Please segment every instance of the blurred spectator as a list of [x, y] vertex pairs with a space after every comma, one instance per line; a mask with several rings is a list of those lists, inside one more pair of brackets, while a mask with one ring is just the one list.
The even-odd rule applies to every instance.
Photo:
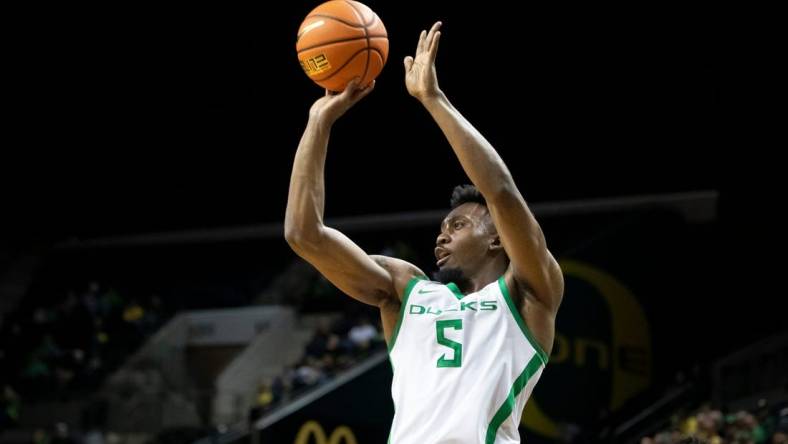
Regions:
[[273, 393], [267, 383], [262, 383], [258, 389], [258, 394], [256, 400], [257, 404], [265, 410], [269, 407], [273, 400]]
[[60, 422], [55, 425], [55, 432], [54, 437], [50, 440], [50, 444], [76, 444], [76, 440], [72, 437], [68, 426], [66, 423]]
[[328, 351], [329, 342], [333, 336], [329, 329], [325, 324], [321, 324], [316, 331], [311, 341], [307, 345], [305, 351], [306, 355], [318, 358]]
[[3, 389], [1, 406], [3, 411], [0, 411], [0, 430], [13, 427], [18, 425], [19, 417], [21, 406], [20, 398], [10, 385], [5, 385]]
[[251, 409], [249, 419], [250, 423], [258, 419], [266, 412], [270, 409], [274, 401], [274, 394], [271, 388], [267, 382], [264, 382], [259, 385], [257, 395], [254, 403]]
[[128, 323], [136, 324], [143, 318], [145, 314], [144, 310], [136, 300], [132, 300], [125, 308], [123, 312], [123, 320]]
[[762, 400], [758, 404], [757, 416], [747, 411], [741, 411], [724, 415], [721, 411], [704, 407], [694, 414], [673, 422], [680, 425], [678, 428], [658, 433], [653, 437], [645, 437], [641, 439], [641, 444], [675, 444], [679, 443], [738, 444], [762, 444], [775, 443], [788, 444], [788, 409], [783, 408], [773, 413], [769, 413], [766, 401]]
[[45, 430], [41, 429], [37, 429], [33, 432], [31, 440], [33, 444], [51, 444], [51, 438], [49, 434]]
[[360, 323], [351, 328], [348, 334], [349, 338], [357, 350], [368, 350], [373, 342], [378, 338], [378, 332], [367, 317], [363, 317]]
[[272, 381], [270, 388], [271, 402], [269, 409], [298, 395], [303, 391], [328, 381], [342, 371], [354, 365], [370, 351], [385, 348], [385, 344], [380, 333], [380, 329], [370, 321], [370, 316], [364, 313], [357, 315], [347, 314], [336, 320], [333, 326], [326, 324], [319, 325], [310, 341], [305, 347], [303, 357], [294, 365], [289, 367]]
[[100, 429], [92, 428], [85, 433], [83, 437], [83, 444], [105, 444], [105, 438], [103, 433]]
[[314, 358], [310, 357], [306, 357], [298, 367], [295, 373], [295, 382], [294, 386], [297, 388], [302, 387], [308, 387], [324, 381], [326, 375], [323, 371], [321, 363]]

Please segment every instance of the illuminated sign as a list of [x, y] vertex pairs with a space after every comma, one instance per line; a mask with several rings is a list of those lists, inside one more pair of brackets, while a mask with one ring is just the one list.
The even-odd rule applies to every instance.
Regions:
[[[553, 397], [537, 400], [535, 395], [528, 402], [522, 417], [522, 426], [544, 436], [556, 439], [560, 437], [560, 424], [573, 421], [576, 417], [591, 417], [599, 407], [613, 412], [629, 399], [646, 389], [651, 384], [651, 347], [650, 330], [646, 316], [635, 295], [619, 280], [602, 270], [581, 262], [562, 260], [560, 264], [567, 281], [567, 293], [557, 320], [554, 350], [542, 380], [547, 383], [542, 389], [550, 392]], [[555, 405], [566, 395], [566, 390], [576, 397], [576, 401], [559, 409]], [[551, 380], [547, 374], [556, 375]]]
[[[340, 426], [333, 430], [330, 436], [327, 436], [322, 426], [317, 421], [308, 421], [302, 425], [297, 434], [295, 439], [294, 444], [358, 444], [355, 436], [349, 427], [345, 426]], [[314, 440], [310, 439], [314, 437]]]

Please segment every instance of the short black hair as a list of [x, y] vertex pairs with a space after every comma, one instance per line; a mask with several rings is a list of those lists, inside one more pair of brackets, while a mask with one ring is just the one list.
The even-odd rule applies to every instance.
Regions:
[[454, 209], [465, 203], [473, 202], [478, 203], [486, 207], [487, 207], [486, 201], [477, 188], [473, 185], [467, 184], [457, 185], [453, 190], [450, 201], [450, 208]]

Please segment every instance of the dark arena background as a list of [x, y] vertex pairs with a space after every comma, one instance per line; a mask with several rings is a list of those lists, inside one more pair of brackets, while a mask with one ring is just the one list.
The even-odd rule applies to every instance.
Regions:
[[[37, 6], [5, 16], [15, 29], [7, 48], [0, 246], [0, 443], [133, 443], [379, 444], [387, 441], [392, 418], [391, 370], [377, 310], [345, 296], [293, 253], [284, 240], [283, 222], [293, 158], [312, 103], [324, 92], [305, 76], [296, 58], [295, 39], [300, 22], [319, 1], [254, 4]], [[747, 19], [730, 11], [699, 6], [562, 4], [550, 7], [504, 2], [368, 1], [388, 29], [390, 56], [373, 92], [344, 115], [333, 128], [326, 163], [326, 220], [368, 251], [409, 260], [429, 273], [435, 271], [433, 248], [454, 185], [469, 182], [437, 125], [404, 87], [402, 58], [413, 54], [419, 33], [437, 20], [444, 22], [436, 65], [440, 87], [455, 106], [497, 149], [540, 223], [567, 282], [550, 361], [523, 414], [520, 431], [524, 443], [677, 443], [690, 436], [708, 443], [775, 443], [788, 441], [788, 336], [776, 263], [758, 250], [780, 255], [770, 209], [781, 204], [757, 202], [771, 187], [733, 185], [742, 176], [751, 184], [772, 176], [768, 163], [752, 169], [758, 146], [742, 123], [761, 111], [771, 87], [745, 40]]]

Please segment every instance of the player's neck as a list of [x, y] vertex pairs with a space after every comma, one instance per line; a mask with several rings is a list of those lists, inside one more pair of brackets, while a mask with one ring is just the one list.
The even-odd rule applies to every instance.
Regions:
[[495, 281], [504, 274], [506, 267], [497, 261], [488, 261], [483, 265], [481, 269], [469, 277], [469, 288], [461, 288], [462, 294], [467, 294], [479, 291], [486, 286]]

